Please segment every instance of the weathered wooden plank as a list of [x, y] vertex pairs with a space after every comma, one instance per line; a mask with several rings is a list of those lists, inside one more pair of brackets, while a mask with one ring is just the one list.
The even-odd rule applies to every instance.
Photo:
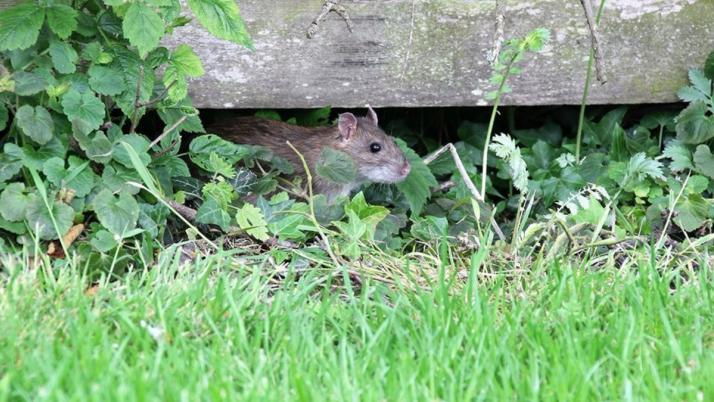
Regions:
[[[486, 104], [483, 96], [489, 89], [490, 66], [485, 58], [495, 42], [496, 0], [341, 0], [354, 21], [354, 33], [349, 33], [344, 22], [332, 12], [313, 39], [306, 39], [306, 30], [321, 8], [324, 0], [239, 0], [238, 4], [253, 36], [256, 50], [251, 52], [231, 43], [215, 39], [195, 24], [177, 30], [166, 43], [171, 46], [186, 42], [194, 46], [204, 62], [206, 75], [192, 83], [191, 92], [197, 106], [215, 108], [302, 108], [323, 106], [354, 107], [370, 103], [376, 106], [454, 106]], [[607, 0], [601, 33], [609, 81], [606, 85], [592, 84], [590, 103], [642, 103], [675, 101], [675, 91], [686, 82], [686, 69], [700, 65], [714, 46], [714, 0]], [[527, 58], [523, 74], [512, 81], [513, 92], [504, 99], [505, 104], [529, 105], [544, 104], [575, 104], [580, 102], [590, 42], [584, 14], [579, 0], [500, 0], [505, 22], [505, 37], [521, 35], [536, 27], [549, 27], [554, 38], [543, 54]]]

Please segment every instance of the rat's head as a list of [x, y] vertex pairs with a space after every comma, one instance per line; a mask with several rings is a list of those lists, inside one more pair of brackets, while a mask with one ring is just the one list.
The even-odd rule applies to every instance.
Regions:
[[393, 139], [378, 127], [378, 117], [372, 108], [368, 106], [368, 115], [364, 117], [357, 117], [350, 113], [344, 113], [339, 116], [338, 127], [340, 137], [338, 141], [340, 149], [350, 155], [353, 159], [361, 179], [372, 182], [383, 183], [395, 183], [404, 180], [410, 172], [410, 165], [405, 156]]

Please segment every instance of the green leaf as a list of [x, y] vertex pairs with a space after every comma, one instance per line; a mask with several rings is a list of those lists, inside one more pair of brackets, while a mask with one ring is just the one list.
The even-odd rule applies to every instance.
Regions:
[[230, 216], [219, 204], [215, 199], [209, 198], [198, 209], [196, 215], [196, 222], [204, 224], [212, 224], [217, 225], [224, 231], [228, 231], [230, 224]]
[[236, 214], [236, 220], [240, 228], [253, 237], [259, 240], [264, 241], [268, 240], [270, 236], [268, 235], [267, 224], [261, 210], [252, 204], [246, 203], [240, 208]]
[[179, 102], [187, 96], [188, 92], [188, 84], [186, 78], [178, 69], [175, 65], [169, 65], [166, 69], [162, 78], [165, 87], [168, 88], [168, 100], [175, 103]]
[[410, 231], [411, 235], [417, 239], [427, 242], [444, 237], [448, 235], [448, 220], [444, 217], [426, 216], [425, 218], [417, 217], [414, 222]]
[[13, 74], [13, 78], [15, 81], [15, 94], [22, 96], [28, 96], [36, 94], [44, 90], [48, 85], [47, 79], [42, 75], [37, 73], [31, 72], [18, 71]]
[[685, 146], [675, 141], [671, 141], [665, 148], [663, 152], [663, 156], [672, 160], [669, 166], [670, 170], [674, 172], [678, 172], [694, 168], [692, 161], [692, 155], [690, 150]]
[[113, 235], [109, 232], [105, 230], [100, 230], [91, 238], [90, 243], [96, 250], [100, 252], [105, 253], [116, 248], [118, 244]]
[[324, 147], [321, 152], [315, 168], [317, 175], [331, 182], [341, 184], [353, 183], [357, 177], [357, 170], [353, 160], [349, 155], [342, 151], [327, 147]]
[[190, 46], [185, 44], [180, 44], [174, 51], [171, 56], [170, 63], [181, 73], [190, 77], [199, 77], [205, 73], [199, 58]]
[[406, 179], [397, 184], [397, 188], [403, 193], [407, 200], [413, 215], [419, 215], [423, 207], [431, 195], [431, 188], [437, 185], [438, 183], [435, 177], [419, 156], [412, 150], [401, 140], [397, 139], [396, 141], [409, 162], [411, 166], [411, 170]]
[[685, 196], [681, 197], [675, 208], [676, 214], [673, 221], [686, 232], [690, 232], [700, 228], [706, 221], [708, 215], [710, 204], [699, 194], [688, 194]]
[[711, 116], [707, 115], [707, 105], [702, 102], [699, 101], [692, 103], [679, 114], [676, 119], [676, 125], [677, 139], [685, 144], [699, 144], [705, 142], [714, 137], [714, 122]]
[[696, 69], [689, 70], [689, 78], [695, 88], [699, 91], [704, 94], [708, 97], [710, 97], [712, 92], [712, 81], [706, 77], [704, 73], [700, 70]]
[[389, 210], [382, 206], [369, 205], [366, 201], [363, 193], [361, 192], [355, 195], [351, 201], [345, 205], [345, 213], [349, 215], [351, 211], [366, 225], [368, 229], [366, 233], [369, 240], [372, 240], [377, 226], [385, 217], [389, 215]]
[[690, 86], [680, 88], [677, 92], [677, 95], [682, 101], [687, 102], [695, 102], [700, 101], [704, 102], [708, 101], [707, 96], [703, 93], [694, 87]]
[[28, 105], [22, 105], [17, 111], [16, 117], [17, 119], [17, 124], [24, 133], [37, 143], [42, 145], [50, 141], [53, 137], [54, 123], [50, 114], [44, 107], [40, 106], [33, 107]]
[[[50, 200], [50, 209], [49, 211], [44, 201], [38, 196], [33, 196], [27, 206], [26, 217], [30, 229], [42, 240], [50, 240], [57, 239], [68, 231], [72, 225], [74, 215], [74, 211], [70, 206], [58, 201], [54, 201], [52, 197]], [[58, 226], [56, 228], [51, 218], [53, 217]]]
[[92, 206], [100, 223], [113, 234], [118, 236], [122, 236], [127, 232], [135, 228], [139, 215], [139, 206], [135, 199], [129, 194], [125, 192], [120, 192], [117, 198], [109, 190], [104, 189], [95, 196], [92, 202]]
[[253, 45], [244, 23], [240, 16], [238, 7], [234, 0], [188, 0], [188, 5], [194, 13], [201, 24], [212, 34], [218, 38], [225, 39], [244, 46], [253, 50]]
[[137, 47], [142, 58], [146, 56], [148, 52], [157, 47], [161, 38], [164, 34], [164, 23], [160, 16], [153, 10], [140, 2], [133, 2], [124, 17], [123, 26], [123, 32], [125, 36], [133, 46]]
[[64, 39], [68, 38], [77, 27], [77, 11], [68, 5], [62, 4], [53, 4], [46, 9], [47, 17], [47, 22], [50, 28], [59, 38]]
[[114, 160], [119, 163], [130, 169], [135, 168], [131, 158], [125, 147], [121, 143], [125, 142], [131, 146], [139, 158], [141, 165], [146, 166], [151, 162], [151, 158], [148, 153], [150, 142], [144, 137], [136, 133], [134, 134], [129, 134], [123, 135], [119, 141], [115, 142], [112, 155]]
[[31, 198], [25, 194], [25, 187], [24, 183], [10, 183], [0, 194], [0, 216], [10, 222], [22, 221], [25, 217], [27, 206]]
[[210, 155], [213, 153], [221, 157], [230, 164], [234, 164], [250, 154], [251, 148], [233, 143], [223, 139], [221, 137], [210, 134], [197, 137], [189, 144], [189, 158], [198, 166], [205, 170], [210, 170]]
[[65, 162], [60, 158], [55, 157], [47, 160], [44, 164], [42, 171], [51, 183], [58, 188], [68, 188], [74, 190], [77, 197], [83, 197], [87, 195], [91, 192], [98, 180], [97, 175], [90, 169], [89, 162], [74, 156], [70, 156], [68, 160], [69, 164], [69, 168], [65, 170]]
[[16, 152], [20, 149], [14, 143], [6, 143], [2, 153], [0, 153], [0, 184], [14, 177], [20, 171], [23, 166], [23, 162], [21, 156], [21, 152]]
[[65, 42], [50, 39], [49, 52], [54, 66], [57, 71], [62, 74], [70, 74], [76, 72], [76, 63], [78, 59], [78, 55], [72, 46]]
[[81, 131], [88, 133], [95, 130], [100, 127], [104, 120], [105, 114], [105, 108], [103, 103], [91, 92], [86, 92], [81, 94], [74, 89], [70, 89], [62, 98], [61, 104], [64, 112], [70, 121], [80, 123]]
[[714, 156], [712, 154], [708, 145], [699, 145], [696, 149], [693, 156], [694, 163], [696, 171], [709, 177], [714, 179]]
[[229, 204], [236, 196], [232, 186], [221, 178], [220, 177], [218, 181], [206, 183], [202, 189], [202, 193], [205, 199], [213, 199], [220, 205], [222, 209], [227, 209]]
[[113, 145], [111, 142], [102, 131], [96, 131], [90, 136], [80, 132], [75, 132], [74, 137], [77, 141], [80, 147], [85, 153], [86, 157], [93, 161], [100, 163], [105, 164], [112, 159]]
[[6, 107], [4, 103], [0, 103], [0, 131], [5, 130], [8, 119], [8, 112]]
[[127, 88], [123, 75], [121, 72], [109, 67], [97, 65], [93, 65], [88, 69], [90, 87], [96, 92], [105, 95], [117, 95], [126, 90]]
[[515, 188], [522, 192], [526, 192], [528, 188], [528, 173], [525, 161], [522, 159], [520, 148], [517, 147], [516, 142], [508, 135], [503, 133], [494, 136], [491, 144], [490, 149], [495, 152], [497, 156], [505, 161], [509, 167], [509, 173]]
[[45, 17], [45, 12], [43, 8], [38, 7], [37, 3], [33, 1], [27, 1], [12, 7], [5, 9], [0, 12], [0, 50], [24, 49], [30, 47], [36, 42]]

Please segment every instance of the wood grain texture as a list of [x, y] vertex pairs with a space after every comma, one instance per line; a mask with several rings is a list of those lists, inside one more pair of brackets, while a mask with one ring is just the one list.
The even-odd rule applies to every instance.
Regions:
[[[254, 52], [212, 37], [195, 23], [177, 30], [164, 42], [169, 48], [181, 43], [190, 43], [202, 58], [207, 75], [191, 82], [191, 93], [197, 106], [211, 108], [306, 108], [330, 105], [335, 107], [388, 106], [444, 106], [485, 105], [484, 94], [493, 89], [488, 82], [491, 70], [486, 57], [494, 44], [496, 9], [495, 0], [342, 0], [354, 23], [353, 34], [335, 13], [330, 13], [313, 39], [307, 39], [306, 30], [321, 8], [324, 0], [238, 0], [239, 7], [256, 44]], [[675, 91], [686, 82], [687, 69], [700, 66], [714, 45], [714, 0], [608, 0], [601, 26], [602, 43], [609, 82], [602, 86], [594, 81], [590, 98], [591, 103], [651, 103], [676, 101]], [[514, 91], [503, 99], [505, 104], [528, 105], [551, 104], [577, 104], [581, 99], [590, 40], [584, 13], [579, 0], [500, 0], [505, 20], [505, 38], [513, 37], [542, 26], [552, 30], [552, 41], [543, 53], [526, 57], [523, 74], [510, 82]]]

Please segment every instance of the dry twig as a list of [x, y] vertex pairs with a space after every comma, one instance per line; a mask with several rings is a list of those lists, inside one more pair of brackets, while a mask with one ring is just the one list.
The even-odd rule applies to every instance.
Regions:
[[591, 33], [592, 49], [594, 53], [596, 73], [596, 78], [601, 84], [605, 84], [607, 81], [606, 73], [604, 65], [604, 57], [600, 45], [600, 38], [592, 5], [590, 0], [580, 0], [585, 12], [588, 25]]

